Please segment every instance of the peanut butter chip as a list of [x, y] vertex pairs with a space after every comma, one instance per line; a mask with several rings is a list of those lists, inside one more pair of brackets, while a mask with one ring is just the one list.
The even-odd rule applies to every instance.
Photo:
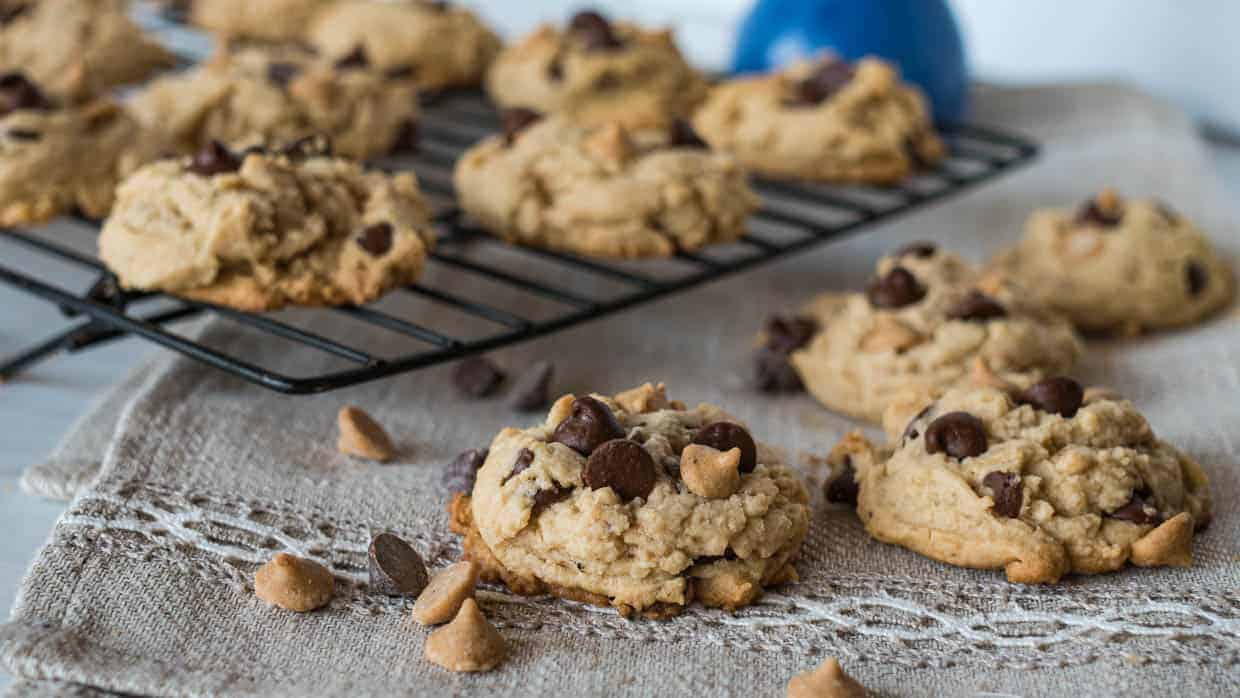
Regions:
[[506, 647], [503, 639], [482, 613], [473, 598], [466, 598], [452, 622], [430, 634], [425, 643], [424, 654], [427, 660], [452, 672], [484, 672], [493, 669], [501, 663], [506, 655]]
[[664, 383], [653, 384], [648, 382], [640, 386], [617, 394], [614, 399], [617, 403], [629, 413], [638, 414], [668, 409], [670, 405], [666, 395], [666, 387]]
[[864, 687], [844, 672], [838, 661], [830, 656], [814, 671], [798, 675], [788, 683], [787, 698], [865, 698], [868, 694]]
[[740, 482], [739, 465], [741, 457], [741, 448], [733, 448], [725, 452], [705, 445], [691, 444], [684, 449], [681, 456], [681, 476], [691, 492], [705, 498], [727, 498], [739, 490]]
[[863, 338], [860, 344], [862, 351], [869, 353], [877, 353], [889, 351], [901, 352], [916, 345], [922, 341], [921, 335], [891, 316], [879, 315], [876, 319], [873, 327]]
[[472, 561], [462, 561], [447, 567], [434, 576], [415, 602], [412, 611], [413, 619], [424, 625], [434, 625], [446, 622], [453, 618], [466, 600], [472, 597], [479, 573], [479, 567]]
[[389, 437], [382, 427], [364, 411], [354, 406], [346, 406], [338, 413], [338, 425], [339, 429], [338, 450], [342, 453], [382, 462], [390, 461], [394, 454], [394, 447]]
[[332, 597], [334, 589], [334, 578], [330, 571], [318, 563], [281, 552], [258, 570], [255, 576], [255, 594], [264, 601], [286, 609], [298, 612], [306, 612], [325, 606]]

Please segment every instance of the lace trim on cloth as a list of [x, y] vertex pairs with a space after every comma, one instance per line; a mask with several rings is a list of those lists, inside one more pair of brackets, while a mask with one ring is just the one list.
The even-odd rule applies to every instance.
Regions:
[[[1067, 667], [1107, 659], [1199, 665], [1240, 664], [1240, 592], [1202, 588], [1085, 590], [1013, 586], [1004, 582], [975, 583], [855, 574], [832, 575], [827, 571], [763, 596], [757, 604], [733, 614], [695, 606], [671, 621], [624, 620], [612, 610], [546, 597], [519, 597], [490, 586], [479, 594], [497, 627], [530, 632], [551, 632], [637, 641], [707, 643], [754, 651], [838, 656], [912, 667], [942, 668], [1000, 663], [1009, 668]], [[155, 561], [244, 594], [251, 594], [253, 570], [281, 549], [328, 565], [338, 578], [333, 610], [365, 615], [406, 613], [411, 602], [367, 593], [367, 547], [373, 531], [390, 530], [413, 542], [433, 569], [460, 559], [459, 541], [436, 520], [408, 529], [390, 529], [368, 522], [299, 512], [284, 502], [251, 502], [231, 495], [184, 494], [150, 483], [124, 485], [115, 495], [96, 491], [77, 500], [58, 526], [54, 544], [147, 562]]]

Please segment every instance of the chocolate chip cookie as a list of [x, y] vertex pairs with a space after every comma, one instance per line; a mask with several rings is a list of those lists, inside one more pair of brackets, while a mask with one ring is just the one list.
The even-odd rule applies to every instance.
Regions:
[[[496, 435], [471, 496], [458, 495], [452, 504], [453, 529], [465, 535], [466, 556], [482, 565], [485, 580], [502, 580], [516, 593], [557, 595], [653, 616], [673, 615], [692, 602], [733, 609], [753, 603], [763, 588], [797, 579], [793, 564], [807, 531], [810, 513], [807, 489], [795, 470], [783, 464], [775, 451], [753, 439], [747, 430], [717, 407], [705, 404], [693, 409], [667, 400], [661, 386], [647, 386], [614, 397], [565, 395], [556, 402], [544, 424], [522, 430], [509, 428]], [[731, 487], [705, 495], [694, 493], [682, 476], [686, 455], [707, 453], [727, 462], [737, 480]]]
[[127, 3], [123, 0], [9, 0], [0, 4], [0, 72], [20, 71], [42, 87], [45, 92], [61, 100], [80, 101], [102, 94], [112, 87], [139, 82], [157, 71], [174, 65], [174, 57], [157, 42], [145, 35], [127, 15]]
[[1004, 569], [1010, 582], [1052, 584], [1068, 573], [1093, 574], [1118, 570], [1128, 562], [1143, 567], [1191, 565], [1191, 536], [1210, 522], [1211, 506], [1207, 477], [1196, 461], [1156, 437], [1149, 424], [1130, 402], [1104, 394], [1087, 398], [1080, 385], [1069, 378], [1053, 377], [1018, 392], [989, 387], [952, 389], [919, 413], [888, 452], [875, 448], [857, 433], [849, 435], [831, 457], [852, 467], [860, 487], [856, 509], [868, 532], [880, 541], [896, 544], [949, 564], [982, 569]]
[[264, 0], [257, 2], [250, 0], [193, 0], [190, 4], [190, 21], [197, 25], [227, 38], [248, 39], [275, 42], [286, 42], [301, 38], [317, 12], [332, 4], [334, 0]]
[[924, 96], [914, 87], [901, 82], [894, 66], [873, 57], [851, 64], [826, 55], [815, 61], [800, 63], [776, 74], [730, 80], [712, 89], [709, 97], [693, 117], [694, 126], [706, 141], [718, 149], [735, 154], [742, 164], [754, 171], [772, 177], [841, 182], [894, 182], [905, 178], [919, 168], [933, 166], [945, 156], [945, 146], [934, 131]]
[[516, 110], [506, 113], [506, 134], [489, 137], [466, 152], [456, 164], [454, 180], [462, 209], [487, 230], [511, 242], [604, 257], [659, 257], [739, 238], [746, 231], [746, 220], [759, 204], [738, 164], [729, 156], [714, 153], [686, 139], [683, 129], [633, 132], [616, 123], [591, 128], [578, 127], [560, 116], [543, 120], [531, 111]]
[[79, 104], [66, 104], [49, 97], [20, 73], [0, 74], [0, 227], [44, 222], [64, 213], [76, 210], [91, 218], [103, 218], [112, 207], [115, 189], [120, 180], [157, 155], [158, 141], [118, 104], [105, 97]]
[[312, 305], [363, 304], [418, 278], [433, 240], [423, 199], [412, 173], [393, 175], [365, 171], [354, 161], [325, 154], [320, 143], [298, 142], [282, 150], [251, 149], [238, 154], [215, 142], [191, 158], [162, 160], [142, 168], [120, 186], [116, 205], [100, 236], [100, 256], [126, 288], [156, 290], [251, 311], [272, 310], [289, 304]]
[[154, 82], [133, 101], [133, 110], [143, 121], [166, 132], [180, 151], [191, 154], [216, 139], [232, 146], [291, 141], [317, 134], [329, 136], [335, 152], [345, 156], [364, 159], [415, 146], [418, 111], [415, 86], [406, 78], [393, 78], [361, 66], [338, 65], [301, 48], [247, 48], [223, 53], [194, 70]]
[[398, 2], [370, 1], [335, 2], [315, 17], [306, 36], [308, 42], [326, 56], [337, 61], [362, 56], [380, 71], [414, 80], [422, 88], [434, 89], [477, 86], [501, 47], [500, 39], [469, 10], [444, 2], [425, 2], [417, 0]]
[[545, 25], [499, 55], [486, 78], [487, 91], [496, 103], [507, 108], [519, 107], [560, 115], [576, 123], [589, 126], [617, 122], [629, 127], [665, 127], [675, 118], [687, 116], [706, 94], [706, 84], [698, 72], [688, 65], [676, 47], [671, 30], [649, 30], [624, 22], [612, 23], [595, 12], [579, 12], [564, 30]]
[[1081, 330], [1129, 334], [1195, 323], [1229, 303], [1234, 293], [1234, 273], [1190, 219], [1153, 199], [1125, 199], [1109, 188], [1074, 210], [1051, 209], [1037, 211], [1029, 218], [1023, 240], [996, 260], [995, 266], [1029, 290], [1036, 301], [1066, 314]]
[[879, 422], [886, 407], [906, 393], [932, 394], [963, 382], [1025, 387], [1045, 376], [1068, 371], [1082, 354], [1082, 345], [1067, 322], [1027, 304], [1020, 289], [982, 277], [974, 267], [956, 255], [928, 244], [915, 244], [879, 261], [875, 276], [864, 292], [824, 294], [809, 304], [800, 315], [767, 332], [765, 350], [787, 358], [812, 395], [829, 408], [870, 421]]

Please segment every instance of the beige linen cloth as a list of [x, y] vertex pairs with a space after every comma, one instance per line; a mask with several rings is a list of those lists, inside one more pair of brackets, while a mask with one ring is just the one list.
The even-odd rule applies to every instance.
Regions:
[[[367, 594], [365, 550], [372, 534], [389, 529], [414, 543], [434, 568], [457, 559], [460, 545], [447, 530], [439, 468], [461, 450], [485, 445], [498, 429], [539, 419], [514, 413], [501, 399], [470, 402], [456, 398], [445, 366], [315, 398], [278, 396], [180, 358], [161, 358], [101, 404], [122, 414], [95, 481], [80, 489], [26, 578], [10, 623], [0, 627], [0, 666], [19, 678], [10, 695], [248, 695], [781, 696], [790, 677], [832, 656], [881, 696], [1240, 695], [1240, 316], [1234, 308], [1200, 327], [1130, 340], [1092, 343], [1079, 376], [1118, 389], [1142, 407], [1158, 433], [1200, 459], [1213, 482], [1217, 519], [1195, 542], [1195, 567], [1070, 578], [1050, 588], [1011, 585], [998, 573], [955, 569], [868, 539], [852, 512], [826, 505], [817, 493], [823, 474], [808, 454], [824, 454], [853, 424], [801, 396], [756, 396], [744, 383], [752, 335], [768, 312], [795, 307], [818, 291], [859, 287], [879, 254], [909, 240], [932, 238], [979, 261], [1014, 239], [1032, 207], [1075, 203], [1104, 185], [1165, 199], [1207, 228], [1234, 261], [1240, 229], [1191, 127], [1179, 113], [1123, 88], [1104, 86], [979, 92], [975, 119], [1027, 132], [1046, 146], [1037, 164], [951, 201], [804, 255], [497, 354], [497, 361], [515, 371], [544, 356], [556, 361], [558, 391], [616, 391], [646, 380], [665, 380], [679, 399], [720, 403], [748, 422], [755, 436], [782, 446], [815, 484], [815, 515], [799, 568], [802, 579], [734, 615], [696, 608], [671, 621], [624, 620], [611, 611], [553, 599], [515, 597], [496, 587], [479, 592], [482, 607], [508, 641], [512, 657], [496, 672], [480, 675], [451, 675], [421, 658], [427, 630], [411, 622], [408, 602]], [[251, 593], [254, 568], [280, 549], [311, 557], [336, 571], [337, 598], [322, 611], [300, 616], [268, 606]], [[401, 449], [400, 463], [377, 466], [335, 452], [335, 413], [345, 403], [361, 404], [390, 429]], [[26, 485], [45, 494], [66, 493], [87, 465], [111, 424], [96, 410], [60, 454], [57, 467], [36, 466]], [[333, 360], [218, 323], [207, 324], [203, 340], [298, 373], [336, 365]], [[291, 314], [292, 320], [396, 352], [405, 349], [393, 336], [353, 326], [343, 314]], [[487, 292], [484, 281], [434, 268], [435, 281], [467, 294]], [[514, 309], [537, 316], [547, 306], [513, 297]], [[445, 312], [410, 302], [409, 313]]]

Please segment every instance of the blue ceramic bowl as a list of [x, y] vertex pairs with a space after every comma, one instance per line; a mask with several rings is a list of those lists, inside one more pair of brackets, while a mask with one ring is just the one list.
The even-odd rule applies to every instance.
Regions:
[[931, 100], [936, 121], [958, 121], [964, 117], [967, 107], [968, 76], [962, 40], [955, 20], [944, 0], [759, 0], [741, 27], [732, 68], [737, 73], [769, 71], [795, 59], [812, 55], [828, 48], [849, 61], [873, 54], [898, 64], [905, 79], [920, 86]]

